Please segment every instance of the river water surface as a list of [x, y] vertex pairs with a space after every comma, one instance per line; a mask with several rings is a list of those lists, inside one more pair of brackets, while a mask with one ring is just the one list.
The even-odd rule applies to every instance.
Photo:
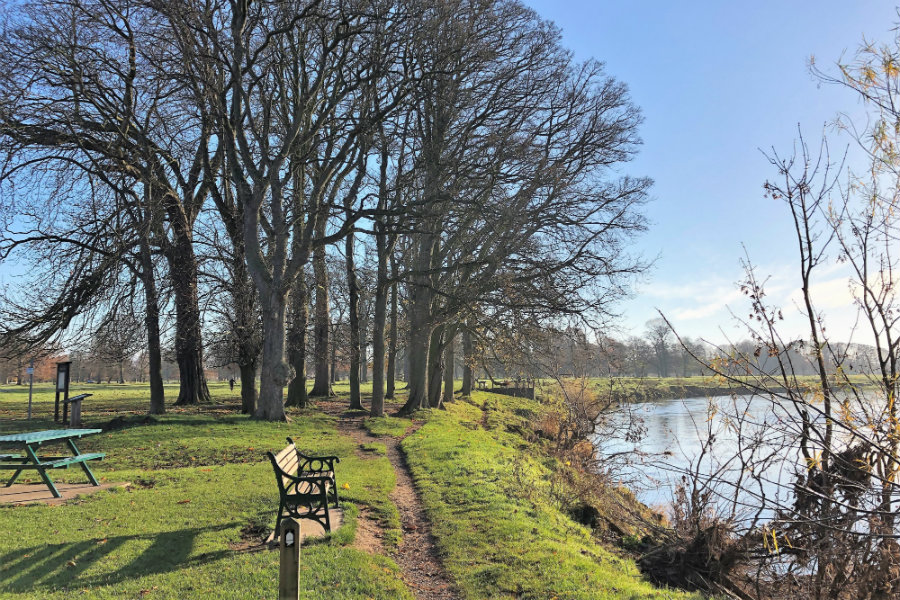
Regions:
[[[630, 414], [619, 414], [613, 417], [612, 433], [594, 439], [601, 454], [634, 451], [635, 461], [630, 465], [620, 468], [620, 477], [645, 504], [661, 509], [670, 505], [676, 488], [686, 471], [694, 470], [704, 476], [716, 474], [716, 478], [726, 482], [711, 493], [723, 511], [734, 509], [735, 485], [744, 488], [737, 496], [744, 513], [751, 513], [763, 503], [758, 498], [789, 500], [786, 493], [798, 462], [798, 453], [784, 440], [792, 438], [792, 426], [785, 409], [763, 398], [721, 396], [710, 398], [705, 397], [644, 402], [629, 405]], [[638, 441], [628, 440], [627, 426], [636, 419], [641, 422], [646, 432]], [[743, 438], [752, 437], [760, 441], [756, 452], [739, 451], [738, 430]], [[747, 463], [741, 460], [756, 461], [754, 470], [763, 476], [755, 479], [748, 477]], [[705, 444], [712, 437], [713, 443]]]

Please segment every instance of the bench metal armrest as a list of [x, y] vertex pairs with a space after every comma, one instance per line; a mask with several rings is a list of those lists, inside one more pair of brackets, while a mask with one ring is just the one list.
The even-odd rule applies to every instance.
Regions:
[[308, 475], [295, 476], [285, 474], [285, 478], [289, 481], [285, 488], [285, 498], [300, 495], [304, 497], [321, 497], [324, 504], [327, 506], [327, 495], [331, 480], [328, 476]]
[[302, 482], [311, 481], [316, 482], [320, 481], [330, 483], [331, 481], [331, 477], [326, 475], [320, 475], [305, 473], [294, 475], [289, 474], [282, 471], [282, 475], [293, 482]]
[[[301, 461], [298, 471], [315, 473], [318, 472], [325, 472], [329, 471], [334, 472], [334, 463], [340, 463], [340, 457], [330, 455], [324, 456], [320, 456], [306, 455], [298, 449], [296, 451], [298, 456]], [[295, 444], [291, 437], [287, 437], [288, 444]], [[320, 464], [314, 466], [317, 461]]]
[[318, 456], [308, 456], [298, 451], [298, 456], [300, 460], [298, 471], [309, 473], [335, 473], [334, 463], [339, 462], [339, 458], [330, 456], [316, 457]]

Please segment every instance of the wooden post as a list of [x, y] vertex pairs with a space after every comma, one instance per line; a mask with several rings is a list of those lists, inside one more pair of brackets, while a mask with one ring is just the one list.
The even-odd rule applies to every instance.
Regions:
[[299, 570], [300, 548], [300, 524], [298, 520], [289, 517], [282, 520], [281, 532], [279, 541], [280, 551], [279, 596], [279, 600], [299, 600]]
[[72, 428], [77, 428], [81, 426], [81, 407], [82, 401], [79, 399], [69, 403], [71, 404], [70, 410], [69, 421], [68, 426]]

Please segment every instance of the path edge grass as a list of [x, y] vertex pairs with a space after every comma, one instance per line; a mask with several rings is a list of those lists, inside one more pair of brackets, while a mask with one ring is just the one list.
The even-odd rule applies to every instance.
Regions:
[[404, 439], [401, 444], [428, 517], [445, 567], [466, 600], [497, 598], [544, 598], [561, 600], [671, 598], [698, 599], [702, 596], [655, 587], [642, 577], [634, 561], [603, 545], [587, 528], [573, 521], [552, 499], [548, 489], [555, 461], [538, 445], [515, 433], [525, 411], [540, 412], [537, 402], [476, 391], [472, 398], [447, 404], [445, 411], [431, 411], [424, 425]]

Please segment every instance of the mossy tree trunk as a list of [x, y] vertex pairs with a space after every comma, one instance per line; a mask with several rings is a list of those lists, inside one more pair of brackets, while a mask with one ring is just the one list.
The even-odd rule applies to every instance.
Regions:
[[309, 299], [308, 288], [303, 271], [301, 272], [295, 281], [291, 298], [292, 308], [291, 312], [290, 327], [288, 333], [288, 360], [295, 374], [289, 385], [286, 406], [302, 407], [308, 406], [308, 396], [306, 388], [306, 333], [309, 316]]
[[345, 259], [348, 294], [349, 348], [349, 358], [350, 410], [363, 409], [360, 392], [360, 341], [359, 296], [358, 281], [354, 258], [355, 244], [355, 236], [352, 231], [345, 239]]
[[472, 341], [471, 333], [467, 326], [462, 333], [463, 357], [463, 366], [462, 387], [461, 392], [463, 396], [470, 396], [473, 389], [474, 379], [474, 345]]
[[[330, 313], [329, 286], [325, 246], [315, 248], [313, 256], [313, 263], [316, 289], [315, 294], [314, 352], [314, 384], [309, 396], [331, 396], [331, 381], [329, 376], [330, 338], [329, 332], [330, 324]], [[324, 223], [321, 227], [324, 233]]]

